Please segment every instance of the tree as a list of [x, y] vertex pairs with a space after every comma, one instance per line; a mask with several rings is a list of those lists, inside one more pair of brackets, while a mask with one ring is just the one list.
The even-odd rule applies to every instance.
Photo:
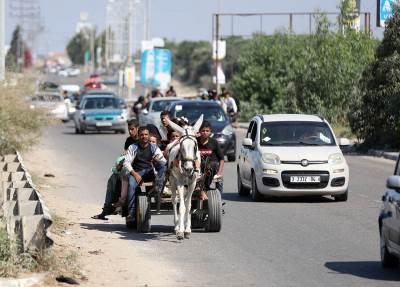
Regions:
[[21, 57], [22, 57], [22, 47], [23, 43], [21, 33], [21, 29], [19, 25], [18, 24], [13, 32], [12, 37], [10, 48], [7, 53], [6, 58], [6, 66], [10, 68], [14, 68], [14, 70], [17, 66], [17, 59]]
[[352, 130], [357, 134], [359, 138], [364, 139], [366, 146], [393, 147], [400, 148], [400, 111], [398, 108], [400, 104], [400, 16], [398, 12], [387, 21], [387, 25], [384, 34], [384, 38], [376, 50], [376, 58], [364, 71], [361, 79], [359, 83], [359, 101], [353, 103], [352, 110], [357, 111], [350, 116]]
[[84, 64], [85, 58], [85, 52], [90, 49], [90, 43], [89, 38], [85, 33], [81, 32], [74, 35], [74, 36], [69, 42], [67, 46], [67, 52], [70, 59], [74, 64]]
[[[96, 50], [95, 57], [97, 65], [102, 65], [102, 58], [103, 60], [105, 56], [106, 38], [106, 32], [105, 30], [96, 38], [95, 43], [95, 52]], [[101, 51], [99, 55], [98, 56], [97, 52], [100, 47]], [[100, 59], [99, 57], [100, 55]]]
[[249, 47], [244, 50], [238, 60], [238, 67], [232, 80], [231, 85], [235, 96], [243, 102], [248, 100], [249, 104], [248, 116], [254, 115], [253, 107], [257, 108], [257, 112], [286, 112], [319, 114], [325, 117], [334, 124], [348, 125], [347, 117], [350, 104], [353, 100], [356, 85], [364, 69], [373, 59], [375, 41], [370, 39], [369, 35], [349, 30], [345, 35], [333, 32], [329, 29], [330, 24], [325, 17], [317, 19], [316, 34], [308, 36], [298, 36], [290, 34], [276, 34], [272, 36], [260, 35], [255, 35], [250, 42]]

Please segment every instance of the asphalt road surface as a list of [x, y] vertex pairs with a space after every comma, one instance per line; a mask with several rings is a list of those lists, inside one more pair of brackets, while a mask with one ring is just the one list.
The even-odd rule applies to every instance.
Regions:
[[[386, 177], [392, 174], [395, 165], [392, 161], [356, 156], [348, 156], [347, 160], [350, 166], [350, 187], [349, 202], [336, 203], [330, 197], [282, 199], [271, 202], [252, 202], [249, 198], [237, 196], [235, 163], [227, 163], [225, 170], [225, 192], [223, 196], [226, 203], [222, 232], [216, 233], [194, 232], [190, 240], [178, 242], [172, 232], [172, 215], [152, 216], [152, 233], [140, 234], [126, 229], [122, 218], [114, 215], [112, 223], [95, 223], [88, 219], [88, 223], [82, 224], [82, 228], [114, 232], [120, 235], [120, 240], [127, 240], [141, 252], [156, 261], [161, 258], [180, 268], [181, 272], [180, 282], [189, 286], [361, 286], [399, 286], [400, 270], [385, 270], [381, 268], [379, 258], [379, 238], [377, 220], [380, 204], [380, 198], [383, 193]], [[103, 202], [107, 179], [114, 160], [121, 151], [126, 136], [113, 134], [97, 134], [75, 135], [72, 122], [47, 129], [43, 138], [43, 146], [57, 151], [61, 154], [57, 160], [64, 165], [66, 171], [78, 174], [76, 182], [71, 182], [71, 189], [66, 195], [69, 199], [99, 204], [99, 211]], [[238, 142], [243, 138], [244, 130], [237, 130]], [[151, 270], [156, 277], [157, 270]]]

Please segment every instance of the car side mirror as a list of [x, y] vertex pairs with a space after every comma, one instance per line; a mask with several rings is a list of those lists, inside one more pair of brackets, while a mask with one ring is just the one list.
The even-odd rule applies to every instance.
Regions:
[[253, 142], [252, 141], [250, 138], [244, 138], [242, 142], [243, 147], [252, 147]]
[[147, 109], [143, 109], [142, 112], [144, 115], [148, 115], [149, 113]]
[[394, 175], [389, 177], [386, 182], [386, 187], [390, 189], [393, 189], [399, 192], [400, 192], [400, 176]]
[[80, 110], [81, 109], [79, 105], [78, 104], [75, 108], [76, 110]]
[[349, 139], [347, 138], [339, 138], [338, 142], [339, 146], [349, 146], [351, 143]]

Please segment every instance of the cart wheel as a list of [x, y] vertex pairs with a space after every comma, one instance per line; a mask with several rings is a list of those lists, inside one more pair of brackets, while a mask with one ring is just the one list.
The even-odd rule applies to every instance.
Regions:
[[220, 192], [217, 190], [210, 190], [207, 192], [208, 200], [208, 215], [207, 222], [205, 228], [207, 232], [218, 232], [221, 230], [222, 224], [222, 202]]
[[137, 231], [143, 233], [150, 232], [151, 228], [151, 216], [149, 200], [147, 196], [145, 195], [138, 195], [137, 198], [136, 213], [136, 217]]

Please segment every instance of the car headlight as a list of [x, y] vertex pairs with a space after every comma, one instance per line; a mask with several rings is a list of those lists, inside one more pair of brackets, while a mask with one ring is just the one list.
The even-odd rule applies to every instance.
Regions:
[[222, 131], [222, 134], [228, 136], [232, 135], [234, 132], [233, 127], [231, 125], [227, 125]]
[[262, 154], [262, 160], [263, 162], [268, 164], [279, 165], [280, 163], [280, 159], [278, 155], [270, 153], [266, 153]]
[[344, 162], [344, 158], [342, 154], [340, 153], [334, 153], [336, 154], [331, 154], [328, 158], [328, 163], [330, 164], [334, 164], [334, 165], [343, 163]]

